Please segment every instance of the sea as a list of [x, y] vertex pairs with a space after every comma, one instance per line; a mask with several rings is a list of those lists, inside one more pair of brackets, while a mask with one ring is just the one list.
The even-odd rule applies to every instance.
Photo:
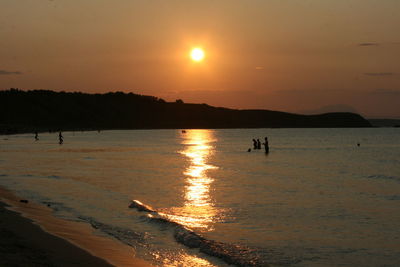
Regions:
[[[87, 131], [63, 132], [64, 144], [58, 144], [58, 133], [40, 133], [36, 142], [33, 134], [20, 134], [0, 137], [0, 185], [21, 197], [51, 207], [53, 215], [62, 219], [92, 225], [94, 234], [115, 240], [133, 248], [135, 256], [159, 266], [400, 266], [400, 128], [277, 129], [203, 129]], [[262, 149], [253, 149], [252, 139], [260, 139], [262, 143], [268, 136], [270, 150], [268, 154]]]

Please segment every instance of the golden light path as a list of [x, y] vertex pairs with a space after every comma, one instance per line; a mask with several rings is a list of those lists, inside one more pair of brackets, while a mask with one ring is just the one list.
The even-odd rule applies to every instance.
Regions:
[[218, 168], [208, 163], [209, 158], [214, 152], [214, 148], [211, 143], [216, 139], [213, 136], [213, 132], [209, 130], [189, 130], [182, 134], [182, 143], [187, 147], [182, 151], [179, 152], [188, 158], [190, 163], [184, 172], [186, 185], [184, 194], [185, 202], [183, 207], [177, 208], [173, 210], [174, 215], [168, 215], [173, 220], [190, 228], [200, 228], [206, 231], [212, 230], [212, 222], [217, 213], [213, 206], [212, 199], [210, 195], [210, 188], [214, 180], [206, 174], [209, 172], [207, 171]]

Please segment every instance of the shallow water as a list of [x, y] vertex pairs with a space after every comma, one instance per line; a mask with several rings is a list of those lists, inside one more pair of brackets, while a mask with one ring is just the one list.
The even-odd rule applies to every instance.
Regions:
[[[35, 142], [33, 135], [2, 136], [0, 142], [0, 184], [24, 197], [51, 206], [55, 215], [65, 219], [87, 222], [97, 229], [95, 233], [117, 239], [135, 248], [137, 256], [159, 265], [224, 266], [225, 262], [259, 265], [269, 264], [279, 266], [397, 266], [400, 260], [400, 128], [371, 128], [367, 129], [251, 129], [205, 130], [151, 130], [87, 132], [64, 132], [64, 145], [58, 145], [57, 133], [39, 135], [40, 140]], [[188, 248], [189, 243], [176, 239], [177, 235], [190, 233], [189, 228], [205, 239], [200, 248]], [[253, 138], [262, 139], [268, 135], [271, 149], [267, 156], [262, 150], [247, 152]], [[134, 198], [154, 209], [156, 214], [127, 207]]]

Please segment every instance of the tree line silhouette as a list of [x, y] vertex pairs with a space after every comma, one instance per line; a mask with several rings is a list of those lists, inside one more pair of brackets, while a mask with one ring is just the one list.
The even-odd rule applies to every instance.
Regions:
[[74, 130], [123, 129], [200, 128], [261, 128], [284, 127], [371, 127], [370, 123], [359, 115], [352, 113], [330, 113], [318, 115], [303, 115], [267, 110], [240, 110], [209, 106], [205, 104], [188, 104], [179, 99], [174, 102], [167, 102], [160, 98], [131, 93], [115, 92], [100, 94], [91, 94], [79, 92], [57, 92], [49, 90], [33, 90], [25, 91], [12, 88], [8, 90], [0, 91], [0, 133], [10, 133], [40, 131]]

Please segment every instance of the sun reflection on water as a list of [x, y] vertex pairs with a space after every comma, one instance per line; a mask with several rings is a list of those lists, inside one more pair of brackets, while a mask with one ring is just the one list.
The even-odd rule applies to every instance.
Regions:
[[201, 228], [204, 230], [211, 230], [213, 219], [216, 215], [216, 211], [213, 205], [212, 197], [210, 195], [210, 189], [214, 180], [208, 175], [208, 171], [212, 169], [218, 169], [208, 162], [214, 151], [213, 141], [215, 143], [215, 138], [212, 130], [190, 130], [185, 133], [182, 133], [182, 142], [185, 146], [184, 150], [179, 152], [189, 160], [189, 165], [183, 173], [185, 176], [184, 206], [182, 207], [173, 209], [173, 215], [169, 215], [173, 220], [190, 228]]

